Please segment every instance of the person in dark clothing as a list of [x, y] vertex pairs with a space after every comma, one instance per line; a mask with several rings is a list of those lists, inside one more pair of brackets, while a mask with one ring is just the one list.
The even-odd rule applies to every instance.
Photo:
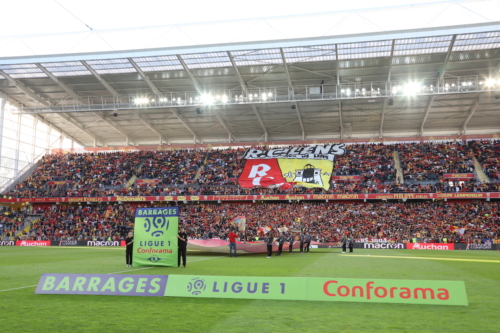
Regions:
[[126, 267], [132, 267], [132, 263], [133, 245], [133, 233], [130, 231], [128, 234], [126, 240], [125, 238], [126, 246]]
[[291, 253], [293, 249], [293, 245], [295, 240], [295, 235], [294, 237], [293, 233], [290, 233], [289, 238], [288, 236], [289, 248], [289, 253]]
[[304, 249], [305, 240], [305, 236], [302, 232], [299, 237], [300, 247], [300, 253], [303, 253]]
[[304, 252], [310, 253], [309, 252], [309, 251], [311, 240], [311, 235], [306, 233], [304, 235]]
[[272, 258], [272, 246], [274, 239], [274, 234], [272, 230], [267, 234], [267, 236], [265, 239], [265, 241], [267, 245], [267, 258]]
[[277, 237], [278, 245], [278, 250], [276, 254], [276, 256], [280, 256], [282, 252], [283, 246], [285, 242], [286, 239], [284, 234], [282, 232], [278, 238]]
[[342, 253], [346, 253], [347, 241], [347, 236], [344, 236], [341, 241], [342, 243]]
[[187, 235], [183, 227], [181, 227], [179, 232], [178, 235], [178, 267], [180, 267], [181, 263], [181, 256], [182, 258], [182, 262], [184, 267], [186, 267], [186, 261]]
[[352, 253], [353, 251], [353, 247], [354, 241], [352, 237], [348, 237], [348, 238], [347, 242], [348, 240], [349, 252]]

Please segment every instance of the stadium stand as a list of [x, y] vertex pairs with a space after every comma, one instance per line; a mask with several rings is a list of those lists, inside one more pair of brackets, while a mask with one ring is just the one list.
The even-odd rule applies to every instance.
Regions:
[[[498, 179], [498, 168], [499, 144], [470, 141], [466, 144], [458, 142], [381, 144], [354, 144], [346, 146], [347, 152], [343, 155], [337, 156], [333, 173], [334, 176], [353, 175], [362, 177], [359, 181], [343, 180], [332, 180], [330, 190], [295, 187], [291, 189], [271, 188], [263, 188], [243, 189], [238, 186], [237, 179], [243, 168], [244, 162], [241, 158], [245, 149], [226, 149], [154, 151], [141, 151], [53, 155], [47, 155], [30, 177], [15, 186], [14, 190], [3, 194], [17, 198], [40, 197], [71, 197], [156, 195], [269, 194], [358, 193], [423, 193], [446, 192], [493, 192], [498, 190], [498, 183], [482, 183], [475, 179], [464, 181], [448, 182], [442, 178], [444, 173], [474, 173], [474, 153], [482, 164], [487, 175], [494, 180]], [[398, 152], [404, 174], [404, 182], [396, 177], [393, 155], [394, 151]], [[133, 175], [138, 178], [132, 186], [127, 184]], [[154, 180], [155, 182], [139, 183], [144, 180]]]
[[[242, 237], [251, 240], [259, 236], [258, 227], [265, 226], [276, 228], [285, 226], [292, 230], [302, 228], [313, 235], [315, 239], [324, 242], [334, 242], [339, 240], [342, 235], [348, 232], [356, 239], [385, 239], [396, 242], [406, 242], [414, 238], [427, 242], [440, 242], [444, 237], [453, 242], [480, 241], [500, 238], [500, 204], [481, 201], [450, 203], [428, 201], [411, 203], [396, 202], [360, 203], [315, 203], [311, 202], [291, 203], [233, 204], [211, 204], [181, 205], [180, 220], [186, 228], [190, 238], [219, 238], [224, 239], [232, 226], [230, 221], [234, 216], [245, 215], [247, 219], [247, 231]], [[17, 239], [46, 240], [95, 240], [120, 239], [132, 224], [135, 208], [155, 206], [148, 204], [112, 204], [114, 205], [74, 206], [59, 206], [46, 209], [38, 222], [29, 231]], [[9, 215], [10, 219], [16, 215]]]

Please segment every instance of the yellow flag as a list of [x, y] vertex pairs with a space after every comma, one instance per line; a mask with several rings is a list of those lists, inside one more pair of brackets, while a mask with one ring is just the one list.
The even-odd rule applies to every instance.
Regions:
[[329, 182], [333, 168], [333, 162], [328, 160], [310, 159], [278, 159], [278, 163], [283, 175], [287, 182], [295, 182], [299, 185], [310, 188], [319, 187], [327, 190], [331, 187]]

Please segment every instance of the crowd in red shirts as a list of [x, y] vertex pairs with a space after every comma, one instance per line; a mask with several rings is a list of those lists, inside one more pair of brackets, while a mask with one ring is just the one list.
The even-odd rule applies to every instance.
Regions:
[[[336, 155], [332, 176], [359, 176], [360, 180], [330, 180], [330, 190], [319, 188], [311, 189], [297, 186], [292, 188], [262, 188], [244, 189], [238, 186], [237, 180], [244, 166], [244, 148], [146, 151], [127, 151], [81, 154], [47, 155], [32, 174], [4, 196], [21, 198], [36, 197], [94, 197], [127, 196], [187, 195], [282, 194], [341, 194], [453, 192], [489, 192], [498, 191], [498, 183], [484, 184], [474, 179], [466, 182], [448, 182], [441, 178], [443, 173], [472, 173], [474, 169], [473, 156], [477, 157], [489, 177], [496, 180], [500, 176], [499, 169], [500, 142], [496, 141], [470, 141], [465, 143], [461, 142], [374, 144], [357, 144], [347, 145], [344, 155]], [[394, 162], [394, 154], [399, 154], [404, 179], [397, 177]]]
[[[259, 227], [268, 226], [274, 229], [285, 227], [290, 231], [306, 231], [320, 242], [335, 242], [348, 233], [356, 239], [387, 239], [397, 242], [409, 241], [414, 238], [418, 238], [420, 242], [440, 242], [444, 238], [451, 242], [480, 242], [486, 239], [498, 242], [500, 235], [500, 204], [496, 202], [473, 201], [463, 202], [398, 202], [359, 203], [343, 202], [317, 202], [238, 204], [231, 203], [213, 204], [180, 205], [180, 224], [184, 226], [190, 238], [225, 238], [233, 226], [230, 221], [237, 216], [245, 216], [247, 221], [246, 232], [240, 232], [241, 238], [251, 240], [263, 236], [258, 232]], [[135, 208], [154, 206], [150, 204], [129, 205], [123, 204], [79, 206], [57, 206], [48, 208], [23, 238], [38, 240], [119, 240], [133, 225]]]
[[474, 141], [470, 143], [476, 153], [476, 156], [482, 167], [484, 172], [490, 180], [495, 181], [500, 181], [500, 140], [490, 141], [485, 140], [483, 141]]
[[468, 143], [458, 142], [439, 142], [437, 143], [412, 143], [396, 144], [403, 171], [405, 180], [415, 180], [419, 181], [426, 180], [439, 180], [444, 173], [474, 173], [473, 151]]

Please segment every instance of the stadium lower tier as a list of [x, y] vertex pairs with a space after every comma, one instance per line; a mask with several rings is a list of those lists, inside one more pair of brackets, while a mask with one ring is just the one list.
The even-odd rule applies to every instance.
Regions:
[[[312, 240], [324, 243], [337, 242], [346, 236], [362, 242], [377, 240], [387, 242], [402, 243], [412, 241], [416, 243], [467, 242], [477, 243], [492, 242], [500, 239], [500, 201], [468, 200], [386, 201], [370, 202], [356, 201], [341, 201], [329, 202], [323, 201], [261, 202], [186, 203], [178, 202], [179, 210], [179, 222], [186, 230], [190, 239], [219, 239], [226, 240], [230, 230], [243, 229], [234, 223], [235, 217], [244, 217], [246, 222], [244, 231], [238, 231], [241, 240], [252, 241], [264, 236], [268, 230], [274, 229], [276, 234], [281, 231], [298, 233], [305, 232], [312, 236]], [[129, 202], [131, 203], [112, 203], [86, 204], [72, 203], [23, 205], [5, 212], [0, 219], [0, 240], [93, 241], [120, 241], [134, 226], [136, 208], [162, 207], [177, 205], [173, 203]]]

